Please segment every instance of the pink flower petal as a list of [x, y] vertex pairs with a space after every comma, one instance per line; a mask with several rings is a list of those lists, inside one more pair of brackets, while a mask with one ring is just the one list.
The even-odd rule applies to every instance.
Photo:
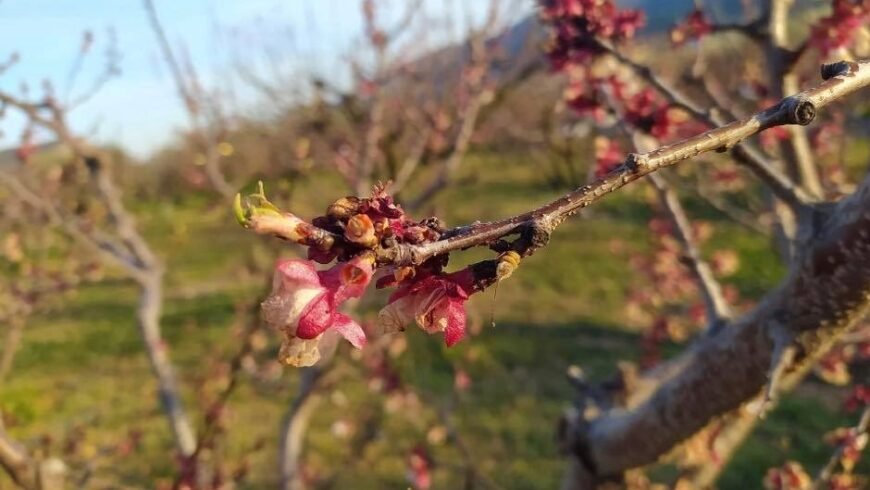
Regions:
[[378, 324], [384, 333], [392, 333], [404, 330], [407, 325], [413, 321], [416, 312], [413, 297], [403, 297], [391, 302], [381, 309], [378, 315]]
[[367, 341], [366, 335], [362, 327], [348, 316], [338, 313], [335, 317], [335, 321], [333, 328], [357, 349], [361, 349], [366, 345]]
[[320, 286], [321, 284], [318, 274], [312, 262], [306, 260], [296, 259], [290, 259], [288, 260], [282, 260], [277, 263], [273, 284], [273, 289], [280, 280], [284, 285], [297, 287], [304, 286]]
[[474, 277], [466, 270], [447, 275], [433, 275], [418, 279], [402, 287], [391, 296], [388, 304], [379, 314], [379, 324], [387, 332], [401, 330], [413, 317], [422, 329], [431, 334], [443, 332], [446, 344], [450, 346], [454, 345], [465, 337], [466, 315], [464, 304], [468, 298], [466, 288], [471, 289]]
[[296, 336], [303, 339], [312, 339], [316, 337], [332, 326], [336, 312], [331, 300], [329, 292], [325, 292], [316, 299], [310, 302], [307, 308], [301, 315], [296, 332]]
[[362, 296], [370, 282], [374, 273], [373, 263], [370, 259], [362, 257], [356, 257], [350, 261], [338, 263], [327, 271], [320, 273], [320, 279], [324, 286], [332, 292], [334, 297], [334, 304], [337, 306], [351, 298], [356, 298]]
[[442, 304], [440, 308], [433, 312], [433, 315], [439, 318], [444, 318], [446, 321], [446, 327], [444, 331], [444, 338], [447, 346], [451, 347], [463, 339], [466, 332], [466, 313], [463, 300], [451, 300]]

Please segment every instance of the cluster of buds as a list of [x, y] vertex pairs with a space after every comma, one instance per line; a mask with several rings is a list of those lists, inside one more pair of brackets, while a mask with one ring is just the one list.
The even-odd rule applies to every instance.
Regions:
[[870, 0], [832, 0], [832, 14], [821, 19], [813, 28], [809, 40], [810, 44], [819, 50], [824, 58], [836, 51], [848, 47], [856, 38], [859, 32], [870, 23]]
[[867, 487], [866, 486], [867, 481], [853, 474], [848, 474], [843, 473], [832, 475], [828, 482], [827, 490], [860, 490]]
[[860, 433], [854, 428], [839, 428], [825, 435], [825, 441], [830, 444], [840, 449], [839, 456], [839, 463], [842, 469], [846, 472], [851, 472], [861, 457], [862, 451], [866, 448], [868, 441], [868, 435], [866, 432]]
[[[447, 346], [453, 346], [466, 335], [465, 301], [479, 288], [472, 267], [450, 273], [444, 271], [448, 257], [444, 254], [414, 266], [397, 266], [377, 263], [378, 252], [399, 245], [420, 245], [438, 240], [444, 231], [437, 219], [417, 221], [408, 218], [382, 185], [376, 186], [370, 198], [344, 197], [331, 204], [324, 215], [307, 222], [290, 213], [281, 211], [266, 198], [261, 184], [259, 191], [243, 200], [237, 195], [234, 210], [241, 225], [261, 234], [267, 234], [308, 246], [308, 260], [297, 259], [283, 260], [277, 264], [271, 295], [261, 304], [264, 321], [285, 336], [278, 359], [287, 365], [308, 366], [317, 362], [321, 356], [320, 347], [340, 335], [355, 347], [362, 348], [367, 340], [366, 332], [359, 323], [337, 310], [348, 300], [361, 297], [372, 282], [378, 288], [397, 287], [379, 314], [377, 324], [381, 334], [404, 330], [408, 324], [415, 323], [429, 334], [442, 333]], [[506, 278], [518, 259], [506, 252], [498, 262], [496, 281]], [[334, 262], [328, 270], [318, 270], [315, 263], [328, 264]], [[373, 277], [379, 265], [378, 278]]]
[[652, 88], [647, 87], [624, 99], [623, 108], [625, 120], [634, 127], [641, 131], [661, 140], [666, 139], [674, 135], [676, 131], [676, 122], [675, 118], [676, 110], [671, 109], [657, 94]]
[[855, 411], [860, 408], [870, 406], [870, 384], [859, 384], [854, 386], [845, 403], [846, 410], [851, 411]]
[[796, 462], [790, 461], [784, 464], [780, 467], [768, 469], [764, 479], [764, 488], [768, 490], [806, 490], [810, 488], [812, 480], [800, 464]]
[[382, 49], [388, 44], [389, 39], [386, 32], [377, 26], [376, 18], [377, 14], [375, 0], [363, 0], [361, 5], [363, 17], [365, 22], [365, 26], [366, 36], [370, 44], [376, 48]]
[[865, 359], [870, 358], [870, 350], [867, 346], [867, 343], [856, 343], [836, 346], [832, 349], [818, 362], [814, 368], [814, 373], [823, 380], [834, 385], [845, 386], [851, 382], [851, 376], [849, 370], [849, 364]]
[[596, 76], [592, 71], [593, 62], [605, 52], [604, 43], [619, 43], [632, 37], [643, 24], [644, 20], [641, 10], [619, 10], [613, 0], [541, 0], [540, 17], [551, 26], [551, 38], [546, 52], [554, 70], [566, 72], [570, 78], [565, 94], [567, 105], [583, 116], [590, 116], [599, 122], [609, 113], [603, 93], [607, 93], [619, 100], [626, 100], [625, 84], [615, 76]]
[[600, 178], [609, 173], [618, 167], [623, 163], [625, 154], [617, 141], [603, 136], [599, 136], [594, 139], [594, 148], [595, 164], [594, 169], [596, 178]]
[[[565, 72], [569, 79], [565, 94], [566, 104], [579, 115], [590, 117], [601, 123], [618, 105], [622, 113], [620, 117], [631, 126], [660, 140], [669, 140], [706, 129], [695, 123], [682, 111], [672, 107], [651, 88], [634, 88], [617, 74], [599, 74], [603, 65], [594, 63], [614, 45], [631, 38], [644, 22], [641, 11], [618, 9], [613, 1], [589, 0], [541, 1], [541, 17], [551, 28], [551, 39], [547, 52], [553, 69]], [[699, 11], [689, 16], [681, 30], [683, 37], [698, 37], [710, 31], [712, 27]], [[601, 163], [597, 168], [599, 177], [608, 166]]]
[[602, 52], [598, 41], [619, 42], [633, 37], [636, 32], [644, 23], [644, 17], [642, 11], [630, 9], [619, 9], [614, 0], [540, 0], [540, 17], [552, 26], [552, 34], [547, 53], [555, 69], [560, 70], [570, 66], [583, 65]]

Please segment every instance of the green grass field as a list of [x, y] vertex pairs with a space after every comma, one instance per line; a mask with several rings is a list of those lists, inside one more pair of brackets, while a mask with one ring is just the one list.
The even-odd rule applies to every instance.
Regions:
[[[563, 373], [570, 364], [580, 365], [595, 379], [613, 374], [617, 359], [638, 360], [638, 333], [625, 322], [623, 305], [632, 274], [625, 256], [608, 251], [613, 238], [623, 240], [630, 251], [647, 248], [645, 183], [613, 197], [559, 229], [548, 247], [523, 263], [511, 279], [500, 285], [495, 305], [490, 291], [471, 300], [473, 322], [484, 326], [478, 335], [448, 351], [438, 339], [411, 328], [407, 333], [408, 350], [398, 361], [403, 377], [425, 397], [423, 403], [445, 399], [452, 394], [453, 375], [447, 358], [461, 362], [474, 381], [454, 412], [454, 420], [482, 471], [505, 489], [556, 488], [564, 466], [554, 444], [555, 422], [573, 395]], [[104, 282], [84, 287], [59, 307], [33, 318], [11, 377], [0, 388], [0, 407], [8, 416], [12, 433], [36, 447], [43, 436], [51, 436], [56, 451], [73, 428], [84, 427], [85, 454], [118, 443], [130, 429], [144, 431], [141, 449], [122, 459], [96, 465], [89, 488], [154, 487], [154, 481], [173, 477], [170, 436], [156, 401], [153, 382], [133, 322], [135, 286], [110, 274]], [[255, 299], [261, 292], [262, 278], [239, 275], [240, 268], [267, 239], [246, 233], [235, 223], [228, 210], [209, 208], [206, 200], [194, 195], [181, 201], [135, 203], [140, 223], [168, 266], [163, 328], [185, 384], [188, 409], [199, 418], [196, 396], [190, 387], [215, 357], [229, 358], [236, 345], [230, 331], [236, 302]], [[329, 430], [336, 419], [380, 414], [381, 401], [357, 375], [343, 377], [330, 396], [323, 397], [311, 424], [307, 460], [322, 474], [336, 473], [332, 489], [406, 489], [405, 458], [408, 450], [423, 440], [434, 419], [432, 411], [420, 410], [419, 418], [387, 413], [381, 415], [380, 430], [358, 459], [347, 461], [349, 443]], [[842, 392], [811, 380], [765, 420], [727, 468], [720, 483], [723, 489], [759, 488], [766, 468], [794, 458], [813, 472], [832, 451], [820, 439], [825, 431], [852, 423], [853, 418], [839, 409]], [[437, 200], [450, 224], [506, 216], [543, 202], [558, 193], [540, 183], [540, 171], [518, 160], [479, 155], [465, 164], [458, 185]], [[230, 431], [224, 452], [232, 459], [262, 440], [263, 448], [252, 453], [251, 472], [244, 488], [273, 488], [277, 479], [276, 449], [280, 419], [294, 392], [298, 372], [287, 368], [276, 388], [262, 388], [245, 380], [231, 400]], [[728, 246], [741, 254], [741, 270], [727, 281], [752, 298], [776, 284], [783, 271], [764, 238], [745, 231], [697, 203], [691, 203], [689, 211], [718, 225], [710, 246]], [[341, 185], [326, 176], [315, 175], [297, 185], [291, 208], [305, 217], [320, 213], [333, 197], [345, 194]], [[434, 447], [436, 489], [458, 488], [462, 458], [448, 445]], [[362, 316], [373, 317], [379, 296], [360, 303]], [[481, 258], [481, 252], [466, 253], [458, 263]], [[490, 309], [494, 308], [497, 327], [488, 327]], [[11, 485], [0, 475], [0, 489]]]

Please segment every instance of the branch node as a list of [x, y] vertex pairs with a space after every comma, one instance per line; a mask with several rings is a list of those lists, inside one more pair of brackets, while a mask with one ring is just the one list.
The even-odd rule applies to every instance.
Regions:
[[629, 170], [633, 172], [637, 172], [641, 166], [645, 165], [648, 159], [646, 155], [635, 153], [629, 153], [625, 161], [625, 165]]
[[763, 419], [778, 394], [779, 384], [786, 372], [793, 364], [798, 352], [797, 347], [791, 342], [791, 337], [778, 329], [774, 329], [774, 343], [770, 367], [768, 373], [768, 382], [765, 388], [764, 396], [760, 404], [758, 412], [758, 417]]
[[794, 111], [794, 116], [796, 123], [805, 126], [811, 123], [816, 118], [816, 109], [814, 104], [808, 100], [802, 99], [797, 102]]
[[826, 81], [837, 76], [846, 75], [850, 72], [851, 68], [850, 64], [845, 61], [836, 61], [838, 62], [826, 63], [821, 65], [820, 71], [822, 79]]

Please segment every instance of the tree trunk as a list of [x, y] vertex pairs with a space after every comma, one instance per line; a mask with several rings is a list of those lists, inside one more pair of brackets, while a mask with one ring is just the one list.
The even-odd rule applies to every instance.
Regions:
[[281, 490], [304, 490], [305, 485], [300, 473], [300, 462], [303, 450], [304, 440], [313, 411], [317, 404], [318, 400], [314, 393], [319, 379], [323, 374], [323, 368], [316, 366], [302, 369], [300, 376], [300, 383], [298, 392], [287, 413], [282, 428], [279, 452], [279, 465], [281, 473]]
[[164, 411], [169, 421], [177, 450], [184, 456], [189, 456], [195, 451], [196, 441], [193, 428], [184, 409], [175, 371], [168, 354], [168, 346], [162, 337], [159, 323], [162, 307], [162, 272], [156, 271], [148, 274], [140, 280], [140, 300], [137, 312], [137, 322], [152, 369], [157, 381], [160, 400]]

